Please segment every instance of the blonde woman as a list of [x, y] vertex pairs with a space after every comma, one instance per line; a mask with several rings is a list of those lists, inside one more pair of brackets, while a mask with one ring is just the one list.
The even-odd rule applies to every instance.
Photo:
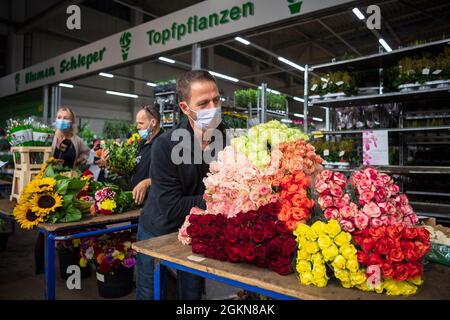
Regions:
[[54, 139], [52, 145], [52, 151], [54, 158], [58, 160], [63, 165], [75, 169], [82, 163], [88, 159], [90, 151], [89, 147], [86, 144], [77, 134], [76, 121], [75, 115], [69, 107], [61, 106], [57, 112], [55, 124], [56, 129]]

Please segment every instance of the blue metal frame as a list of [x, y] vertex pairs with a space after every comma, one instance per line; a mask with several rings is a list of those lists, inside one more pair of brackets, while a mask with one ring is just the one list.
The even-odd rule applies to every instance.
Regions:
[[[55, 232], [49, 232], [39, 227], [38, 226], [38, 231], [44, 234], [45, 240], [45, 300], [55, 300], [55, 290], [56, 292], [55, 283], [55, 241], [66, 240], [110, 233], [129, 229], [138, 227], [136, 223], [116, 227], [86, 232], [82, 232], [64, 236], [57, 236]], [[84, 228], [97, 227], [105, 225], [111, 223], [109, 222], [84, 227]], [[77, 227], [70, 229], [60, 230], [59, 232], [71, 230], [84, 229], [82, 228]]]
[[283, 300], [298, 300], [298, 299], [272, 291], [264, 289], [241, 282], [224, 277], [220, 276], [201, 271], [191, 268], [175, 263], [163, 260], [160, 260], [160, 262], [155, 263], [154, 278], [154, 300], [160, 300], [161, 278], [161, 265], [173, 268], [179, 270], [194, 274], [202, 277], [207, 278], [233, 286], [239, 287], [246, 290], [257, 293], [265, 295], [276, 299]]

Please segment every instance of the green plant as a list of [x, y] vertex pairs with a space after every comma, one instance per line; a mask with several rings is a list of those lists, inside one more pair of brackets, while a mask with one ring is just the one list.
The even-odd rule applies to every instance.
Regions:
[[222, 117], [222, 121], [227, 128], [247, 128], [247, 124], [248, 118], [247, 116], [232, 112], [223, 112]]
[[276, 94], [269, 92], [267, 92], [267, 106], [268, 110], [279, 111], [286, 111], [286, 96], [281, 94]]
[[89, 123], [89, 121], [88, 121], [84, 123], [79, 127], [79, 136], [87, 143], [90, 148], [92, 148], [93, 144], [93, 141], [96, 137], [95, 133], [88, 127]]
[[235, 96], [235, 103], [237, 107], [246, 108], [247, 108], [249, 103], [253, 106], [251, 107], [256, 107], [257, 103], [257, 97], [258, 91], [255, 89], [242, 89], [234, 92]]
[[104, 138], [109, 139], [115, 139], [117, 138], [124, 139], [128, 136], [130, 131], [129, 126], [130, 126], [128, 121], [122, 120], [109, 120], [107, 121], [106, 121], [103, 128], [103, 132]]

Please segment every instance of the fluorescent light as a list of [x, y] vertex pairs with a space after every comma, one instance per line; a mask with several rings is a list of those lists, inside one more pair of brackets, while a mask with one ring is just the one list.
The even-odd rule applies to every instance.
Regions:
[[121, 96], [132, 98], [138, 98], [138, 95], [125, 93], [113, 91], [106, 91], [107, 94]]
[[382, 37], [381, 39], [380, 37], [379, 42], [383, 47], [384, 47], [387, 52], [391, 52], [392, 50], [391, 48]]
[[112, 74], [100, 72], [99, 75], [105, 77], [112, 78], [115, 76]]
[[301, 71], [304, 71], [305, 70], [304, 67], [301, 66], [289, 60], [282, 57], [278, 57], [278, 60], [287, 64]]
[[249, 45], [250, 43], [250, 42], [240, 37], [235, 37], [235, 40], [245, 45]]
[[281, 122], [286, 123], [292, 123], [292, 120], [288, 119], [281, 119]]
[[57, 84], [61, 87], [72, 88], [75, 86], [71, 84], [62, 83]]
[[146, 85], [148, 86], [155, 87], [158, 85], [156, 84], [151, 82], [147, 82]]
[[225, 75], [212, 71], [210, 71], [208, 72], [214, 76], [228, 80], [234, 82], [238, 82], [239, 80], [239, 79]]
[[267, 91], [272, 93], [275, 94], [280, 95], [281, 93], [279, 91], [271, 89], [267, 89]]
[[294, 117], [304, 118], [304, 115], [302, 114], [296, 113], [292, 114], [294, 115]]
[[175, 62], [175, 60], [164, 57], [162, 57], [162, 56], [158, 58], [159, 60], [169, 63], [174, 64]]
[[364, 20], [365, 18], [365, 17], [362, 13], [358, 8], [353, 8], [353, 10], [352, 10], [354, 14], [358, 17], [359, 20]]
[[222, 101], [226, 101], [226, 98], [222, 97], [219, 99]]
[[321, 118], [313, 117], [312, 119], [319, 122], [323, 122], [323, 119]]
[[304, 99], [297, 97], [293, 97], [293, 99], [300, 102], [304, 102]]

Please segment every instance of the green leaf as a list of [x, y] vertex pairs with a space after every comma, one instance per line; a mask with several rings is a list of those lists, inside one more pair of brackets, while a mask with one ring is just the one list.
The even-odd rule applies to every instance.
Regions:
[[63, 222], [61, 223], [69, 222], [73, 222], [80, 221], [82, 217], [81, 211], [73, 206], [73, 204], [66, 208], [65, 213], [65, 215], [57, 222]]
[[63, 203], [65, 208], [66, 208], [71, 205], [74, 198], [74, 196], [72, 193], [71, 195], [67, 194], [64, 196], [63, 197]]
[[68, 189], [73, 190], [80, 190], [85, 186], [86, 182], [86, 180], [71, 179], [68, 186]]
[[56, 186], [56, 192], [61, 195], [65, 195], [67, 191], [70, 181], [69, 179], [60, 179], [62, 180], [58, 180]]
[[53, 169], [53, 166], [52, 165], [48, 165], [44, 173], [44, 177], [47, 177], [54, 178], [56, 175]]
[[47, 222], [53, 223], [53, 224], [59, 221], [64, 215], [65, 211], [60, 209], [60, 210], [57, 211], [51, 214], [47, 220]]

